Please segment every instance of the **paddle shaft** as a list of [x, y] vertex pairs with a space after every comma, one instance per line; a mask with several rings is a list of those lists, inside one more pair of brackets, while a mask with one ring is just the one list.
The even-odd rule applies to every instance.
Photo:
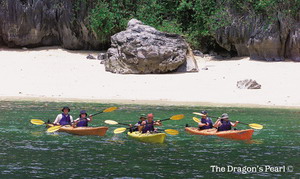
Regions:
[[120, 123], [118, 121], [118, 124], [123, 125], [130, 126], [130, 124]]
[[[238, 123], [242, 124], [249, 125], [249, 124], [241, 122]], [[212, 116], [208, 116], [208, 117], [219, 118], [219, 117]], [[230, 121], [233, 122], [237, 122], [235, 121]]]
[[168, 120], [170, 120], [170, 118], [165, 119], [159, 120], [160, 122]]

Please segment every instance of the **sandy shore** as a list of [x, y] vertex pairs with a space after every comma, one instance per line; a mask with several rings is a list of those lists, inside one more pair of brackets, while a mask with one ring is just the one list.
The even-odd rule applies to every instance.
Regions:
[[[200, 70], [206, 66], [209, 70], [201, 70], [197, 73], [166, 74], [154, 75], [124, 75], [114, 74], [105, 71], [104, 65], [101, 65], [98, 60], [87, 60], [86, 57], [89, 54], [97, 55], [97, 52], [79, 51], [70, 51], [55, 47], [50, 48], [40, 48], [27, 50], [13, 49], [0, 49], [0, 76], [2, 83], [0, 90], [0, 100], [28, 100], [51, 101], [83, 101], [90, 102], [147, 104], [172, 105], [195, 105], [218, 106], [283, 107], [293, 107], [300, 108], [300, 85], [299, 81], [300, 77], [300, 63], [288, 62], [264, 62], [252, 61], [247, 58], [239, 58], [223, 61], [215, 60], [210, 57], [197, 58]], [[237, 89], [236, 85], [237, 81], [252, 78], [262, 85], [262, 89], [256, 90]]]

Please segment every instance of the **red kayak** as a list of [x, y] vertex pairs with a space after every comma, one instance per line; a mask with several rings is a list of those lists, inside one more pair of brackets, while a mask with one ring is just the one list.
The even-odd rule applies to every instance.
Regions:
[[250, 140], [252, 137], [254, 130], [252, 129], [241, 130], [237, 130], [219, 131], [218, 133], [217, 129], [213, 129], [199, 130], [198, 128], [194, 127], [186, 127], [185, 129], [188, 133], [196, 135], [212, 135], [224, 138], [238, 140]]

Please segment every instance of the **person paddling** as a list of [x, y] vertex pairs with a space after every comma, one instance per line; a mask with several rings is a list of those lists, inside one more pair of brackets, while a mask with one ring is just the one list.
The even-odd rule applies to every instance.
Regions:
[[204, 114], [201, 118], [201, 120], [198, 124], [199, 130], [210, 129], [213, 127], [213, 123], [211, 118], [209, 116], [208, 118], [208, 113], [207, 111], [203, 111], [200, 113]]
[[154, 119], [153, 121], [154, 115], [151, 113], [147, 115], [147, 120], [143, 121], [141, 124], [142, 127], [143, 125], [142, 133], [153, 132], [157, 131], [156, 130], [154, 127], [155, 125], [157, 126], [161, 126], [162, 124], [162, 123], [158, 121], [154, 121]]
[[57, 115], [57, 116], [54, 122], [52, 123], [55, 125], [71, 125], [73, 122], [73, 117], [69, 114], [70, 110], [70, 108], [66, 106], [62, 108], [62, 113]]
[[216, 130], [219, 131], [224, 131], [231, 130], [231, 128], [236, 126], [239, 122], [240, 121], [236, 121], [235, 123], [230, 122], [229, 117], [229, 115], [225, 113], [223, 114], [222, 114], [221, 118], [218, 118], [218, 119], [213, 126], [218, 129]]
[[87, 116], [88, 116], [85, 110], [81, 110], [79, 115], [79, 119], [78, 117], [75, 121], [74, 119], [74, 123], [73, 127], [88, 127], [88, 123], [92, 121], [92, 116], [90, 115], [88, 119]]
[[142, 123], [142, 122], [146, 120], [146, 115], [145, 114], [141, 114], [139, 119], [140, 119], [133, 127], [131, 131], [137, 131], [141, 132], [143, 128]]

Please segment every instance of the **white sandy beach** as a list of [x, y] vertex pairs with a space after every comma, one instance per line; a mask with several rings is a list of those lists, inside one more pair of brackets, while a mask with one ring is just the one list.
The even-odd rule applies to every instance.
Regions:
[[[200, 71], [196, 73], [166, 74], [152, 75], [126, 75], [114, 74], [105, 71], [105, 67], [97, 60], [90, 60], [86, 59], [87, 54], [92, 54], [96, 57], [98, 52], [82, 51], [70, 51], [62, 49], [58, 47], [46, 47], [48, 48], [26, 49], [12, 49], [0, 48], [0, 76], [2, 84], [0, 90], [0, 100], [30, 100], [53, 101], [85, 101], [135, 103], [149, 104], [186, 105], [243, 106], [288, 107], [300, 108], [300, 63], [288, 62], [264, 62], [252, 61], [247, 58], [240, 58], [224, 61], [213, 60], [209, 57], [197, 58]], [[254, 90], [238, 89], [236, 86], [237, 81], [252, 78], [262, 85], [262, 89]], [[200, 70], [206, 66], [209, 70]]]

